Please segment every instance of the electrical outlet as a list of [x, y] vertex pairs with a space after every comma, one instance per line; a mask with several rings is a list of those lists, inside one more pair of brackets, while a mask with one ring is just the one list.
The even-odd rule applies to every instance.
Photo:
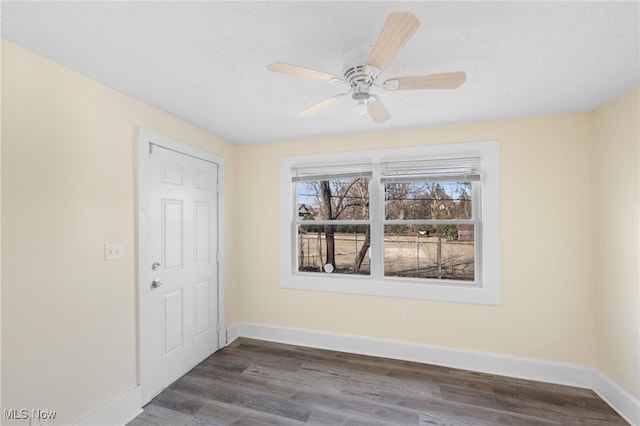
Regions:
[[117, 242], [115, 243], [104, 243], [104, 260], [107, 261], [123, 258], [124, 254], [124, 247], [122, 243]]
[[404, 321], [405, 319], [405, 312], [404, 310], [399, 308], [398, 310], [397, 308], [397, 313], [396, 317], [398, 321]]

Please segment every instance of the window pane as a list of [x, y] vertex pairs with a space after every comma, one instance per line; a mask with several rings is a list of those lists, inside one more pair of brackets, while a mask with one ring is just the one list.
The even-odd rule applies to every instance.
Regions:
[[369, 248], [370, 244], [370, 225], [299, 225], [297, 234], [298, 242], [297, 263], [299, 272], [310, 272], [327, 273], [327, 264], [333, 265], [328, 270], [334, 269], [329, 273], [366, 275], [370, 274]]
[[338, 179], [322, 181], [303, 181], [297, 183], [298, 218], [305, 220], [367, 220], [369, 216], [369, 178], [354, 178], [352, 179]]
[[407, 183], [385, 183], [385, 219], [390, 220], [433, 219], [472, 219], [472, 182], [409, 182]]
[[402, 277], [473, 281], [475, 273], [474, 225], [386, 225], [384, 239], [384, 268], [386, 277]]

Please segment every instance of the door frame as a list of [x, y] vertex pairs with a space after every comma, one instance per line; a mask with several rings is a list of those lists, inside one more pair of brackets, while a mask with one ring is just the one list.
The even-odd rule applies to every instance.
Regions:
[[[150, 192], [149, 188], [150, 182], [149, 170], [150, 154], [150, 144], [182, 154], [217, 164], [217, 242], [217, 298], [218, 302], [217, 311], [217, 348], [223, 348], [227, 342], [225, 311], [224, 282], [224, 268], [223, 199], [223, 158], [212, 153], [147, 130], [143, 128], [137, 128], [137, 214], [136, 219], [137, 231], [137, 329], [138, 380], [144, 395], [145, 367], [145, 360], [143, 356], [151, 350], [145, 340], [143, 331], [147, 321], [142, 317], [141, 308], [143, 290], [153, 279], [150, 267], [152, 260], [150, 245]], [[142, 405], [150, 402], [142, 400]]]

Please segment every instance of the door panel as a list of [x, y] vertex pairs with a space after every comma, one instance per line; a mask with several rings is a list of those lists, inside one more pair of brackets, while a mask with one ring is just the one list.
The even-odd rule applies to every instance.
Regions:
[[204, 170], [194, 170], [194, 187], [198, 189], [211, 190], [211, 184], [214, 177], [208, 172]]
[[210, 203], [206, 202], [196, 202], [194, 205], [194, 234], [195, 238], [194, 251], [194, 262], [200, 264], [210, 262], [210, 242], [209, 238], [211, 225], [210, 221], [211, 215], [211, 210]]
[[211, 321], [210, 321], [212, 313], [210, 303], [210, 292], [211, 288], [209, 280], [205, 280], [194, 285], [194, 311], [195, 333], [195, 337], [198, 338], [210, 330]]
[[162, 313], [161, 324], [163, 347], [163, 357], [167, 357], [173, 352], [183, 347], [183, 327], [184, 325], [182, 321], [183, 317], [183, 298], [182, 289], [162, 295]]
[[183, 243], [183, 231], [184, 227], [183, 218], [183, 204], [182, 200], [170, 200], [162, 199], [162, 210], [161, 225], [159, 229], [161, 234], [162, 256], [161, 266], [164, 271], [170, 271], [176, 269], [182, 269]]
[[182, 185], [183, 182], [182, 177], [183, 173], [183, 169], [181, 165], [167, 162], [162, 164], [162, 182], [165, 183], [178, 185]]

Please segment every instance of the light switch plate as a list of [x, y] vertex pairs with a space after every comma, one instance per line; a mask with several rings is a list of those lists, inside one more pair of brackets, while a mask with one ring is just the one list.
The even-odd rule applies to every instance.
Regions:
[[109, 261], [118, 259], [123, 258], [124, 252], [124, 247], [122, 243], [116, 242], [114, 243], [105, 243], [104, 248], [104, 257], [105, 261]]

